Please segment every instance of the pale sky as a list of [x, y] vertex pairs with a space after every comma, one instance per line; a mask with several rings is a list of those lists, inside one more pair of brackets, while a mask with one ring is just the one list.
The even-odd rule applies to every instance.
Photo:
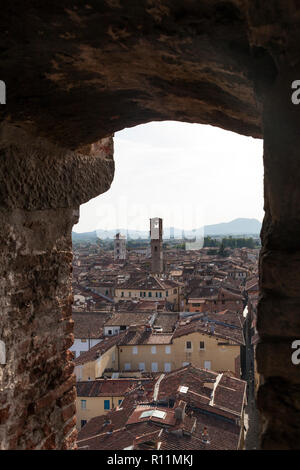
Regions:
[[263, 214], [263, 140], [246, 137], [211, 126], [170, 121], [146, 123], [132, 128], [127, 128], [115, 134], [114, 143], [115, 176], [110, 189], [105, 193], [80, 206], [80, 222], [73, 227], [74, 232], [85, 232], [101, 229], [109, 230], [117, 228], [143, 230], [149, 230], [149, 217], [163, 217], [164, 228], [171, 226], [188, 230], [206, 225], [230, 221], [236, 218], [255, 218], [262, 222]]

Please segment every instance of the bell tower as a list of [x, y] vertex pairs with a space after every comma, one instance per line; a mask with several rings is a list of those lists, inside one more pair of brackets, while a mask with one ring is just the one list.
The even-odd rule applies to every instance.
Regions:
[[151, 218], [150, 221], [150, 228], [151, 250], [151, 272], [154, 274], [163, 273], [163, 255], [162, 236], [163, 232], [162, 223], [162, 218]]

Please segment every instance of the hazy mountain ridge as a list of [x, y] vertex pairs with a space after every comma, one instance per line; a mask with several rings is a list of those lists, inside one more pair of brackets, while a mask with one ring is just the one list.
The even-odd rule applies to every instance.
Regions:
[[230, 222], [204, 226], [204, 235], [233, 235], [254, 234], [259, 234], [261, 229], [262, 224], [256, 219], [242, 218], [238, 218]]
[[[181, 229], [173, 228], [174, 234], [174, 238], [179, 239], [183, 236], [190, 238], [205, 236], [210, 236], [214, 235], [218, 236], [223, 235], [259, 235], [262, 224], [256, 219], [242, 218], [238, 218], [228, 222], [210, 225], [207, 225], [198, 229], [184, 231]], [[72, 231], [72, 237], [73, 241], [88, 240], [94, 241], [98, 238], [113, 239], [116, 233], [120, 232], [122, 234], [133, 239], [147, 239], [149, 236], [149, 231], [144, 231], [119, 229], [115, 229], [107, 231], [101, 229], [90, 232], [78, 233]], [[168, 239], [170, 238], [170, 226], [164, 229], [163, 238]]]

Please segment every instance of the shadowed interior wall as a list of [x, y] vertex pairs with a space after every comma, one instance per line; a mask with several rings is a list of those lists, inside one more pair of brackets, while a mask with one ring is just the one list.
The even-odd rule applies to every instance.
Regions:
[[0, 106], [1, 128], [0, 156], [1, 266], [1, 313], [0, 338], [6, 343], [7, 363], [0, 366], [1, 391], [0, 406], [0, 440], [2, 449], [74, 448], [76, 440], [73, 369], [68, 348], [72, 342], [71, 301], [71, 228], [78, 218], [79, 205], [109, 189], [114, 173], [112, 135], [117, 130], [153, 120], [177, 120], [215, 125], [234, 132], [264, 139], [265, 189], [265, 217], [262, 233], [262, 252], [260, 260], [261, 297], [258, 312], [258, 326], [261, 342], [258, 346], [258, 367], [266, 380], [259, 392], [259, 406], [264, 418], [262, 448], [295, 448], [299, 439], [299, 370], [291, 362], [291, 340], [300, 338], [299, 311], [299, 165], [298, 150], [299, 108], [291, 103], [291, 81], [299, 79], [299, 9], [297, 0], [265, 2], [245, 0], [132, 0], [91, 0], [88, 4], [80, 0], [56, 0], [40, 5], [33, 0], [25, 4], [8, 3], [1, 7], [0, 27], [1, 43], [0, 55], [1, 71], [0, 79], [6, 82], [7, 104]]

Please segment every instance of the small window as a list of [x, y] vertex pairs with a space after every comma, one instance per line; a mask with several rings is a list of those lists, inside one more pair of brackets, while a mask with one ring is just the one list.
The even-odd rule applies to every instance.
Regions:
[[109, 410], [110, 408], [110, 400], [104, 400], [104, 408], [105, 410]]
[[166, 346], [165, 349], [165, 353], [167, 354], [171, 354], [171, 346]]
[[125, 370], [131, 370], [131, 364], [129, 363], [125, 363], [124, 366]]
[[87, 342], [87, 339], [81, 339], [81, 343], [83, 343]]
[[205, 346], [204, 341], [200, 341], [200, 350], [204, 350], [205, 348]]
[[168, 291], [166, 291], [166, 297], [168, 297]]
[[121, 297], [124, 297], [124, 292], [121, 292]]
[[81, 400], [81, 409], [86, 409], [86, 400]]
[[108, 335], [112, 335], [112, 330], [108, 330]]
[[86, 424], [87, 420], [81, 420], [81, 428]]
[[187, 350], [191, 350], [192, 349], [192, 345], [191, 341], [187, 341], [186, 344], [186, 348]]
[[123, 400], [121, 399], [118, 400], [118, 405], [122, 405], [121, 404]]
[[152, 292], [148, 292], [148, 297], [152, 297]]
[[132, 353], [134, 354], [138, 354], [138, 347], [137, 346], [133, 346]]
[[152, 346], [151, 348], [151, 352], [152, 354], [156, 354], [156, 346]]

